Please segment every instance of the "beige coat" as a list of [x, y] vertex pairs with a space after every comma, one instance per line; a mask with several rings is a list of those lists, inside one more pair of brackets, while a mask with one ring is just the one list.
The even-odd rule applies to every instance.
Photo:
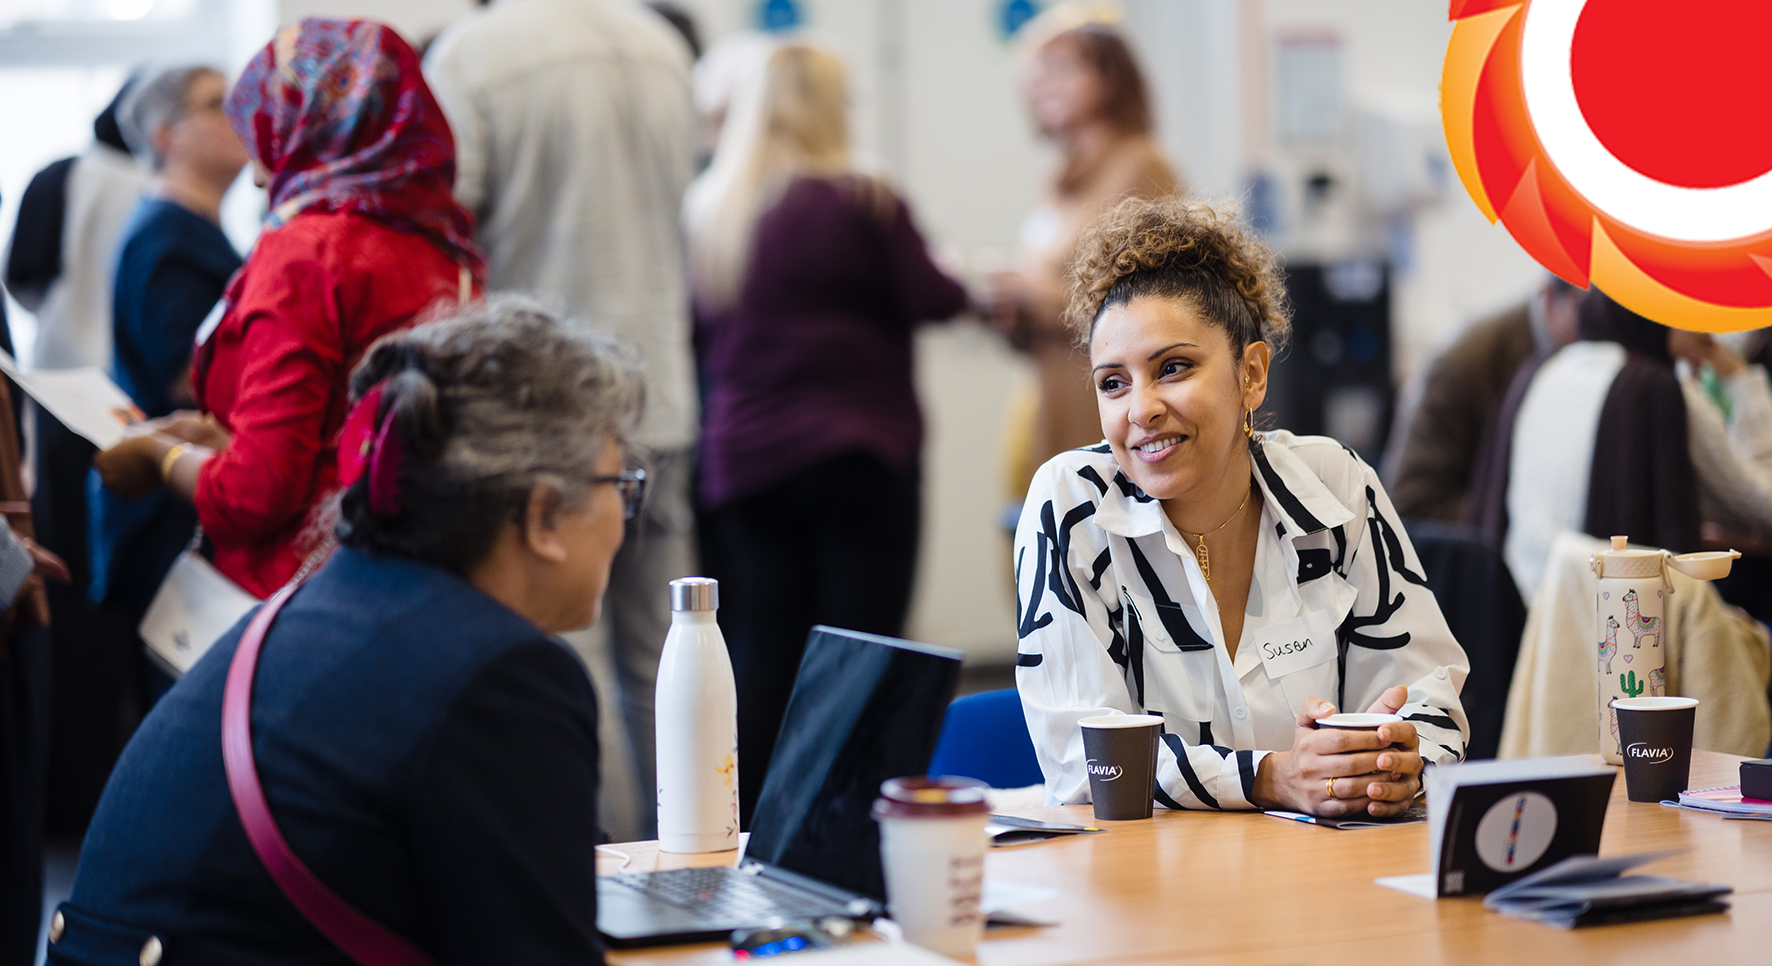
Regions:
[[[1499, 757], [1511, 758], [1596, 752], [1598, 691], [1594, 626], [1597, 581], [1589, 566], [1590, 555], [1608, 547], [1604, 540], [1566, 531], [1554, 540], [1542, 582], [1532, 600], [1506, 710]], [[1671, 572], [1674, 592], [1667, 601], [1667, 694], [1699, 698], [1694, 737], [1695, 748], [1759, 758], [1765, 756], [1772, 733], [1766, 690], [1772, 666], [1766, 628], [1737, 608], [1724, 603], [1712, 585]]]
[[1068, 283], [1068, 272], [1076, 245], [1088, 225], [1103, 212], [1127, 197], [1159, 197], [1181, 191], [1179, 178], [1153, 140], [1146, 136], [1130, 136], [1109, 145], [1100, 156], [1068, 165], [1042, 206], [1029, 217], [1023, 229], [1021, 270], [1029, 285], [1022, 312], [1039, 378], [1039, 402], [1015, 492], [1018, 498], [1038, 467], [1058, 453], [1102, 440], [1101, 424], [1089, 378], [1087, 354], [1074, 346], [1074, 338], [1061, 321]]

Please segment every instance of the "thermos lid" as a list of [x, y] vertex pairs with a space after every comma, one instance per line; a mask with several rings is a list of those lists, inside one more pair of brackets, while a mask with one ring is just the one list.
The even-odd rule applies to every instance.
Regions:
[[716, 611], [719, 605], [718, 584], [716, 579], [704, 577], [686, 577], [670, 581], [670, 599], [672, 611]]
[[1627, 537], [1614, 534], [1611, 538], [1609, 548], [1595, 553], [1590, 562], [1596, 576], [1603, 578], [1652, 578], [1661, 576], [1664, 561], [1668, 555], [1666, 551], [1657, 549], [1632, 549], [1627, 546]]
[[1733, 561], [1742, 555], [1734, 550], [1699, 552], [1675, 555], [1661, 549], [1630, 549], [1625, 536], [1611, 536], [1610, 548], [1593, 554], [1589, 564], [1599, 578], [1639, 578], [1660, 577], [1667, 582], [1663, 567], [1670, 567], [1689, 577], [1700, 580], [1713, 580], [1728, 576]]

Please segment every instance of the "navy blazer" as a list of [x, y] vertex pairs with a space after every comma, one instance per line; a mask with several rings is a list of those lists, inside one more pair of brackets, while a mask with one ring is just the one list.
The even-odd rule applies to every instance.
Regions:
[[[566, 647], [460, 578], [426, 565], [340, 549], [286, 605], [268, 636], [259, 662], [251, 712], [256, 764], [273, 815], [295, 854], [340, 897], [445, 963], [602, 963], [594, 903], [598, 757], [596, 698], [584, 667]], [[285, 898], [251, 849], [225, 783], [220, 730], [224, 678], [245, 622], [240, 622], [155, 706], [125, 750], [108, 783], [84, 843], [72, 898], [62, 908], [64, 932], [50, 948], [50, 963], [134, 965], [148, 937], [159, 937], [168, 963], [349, 963]]]

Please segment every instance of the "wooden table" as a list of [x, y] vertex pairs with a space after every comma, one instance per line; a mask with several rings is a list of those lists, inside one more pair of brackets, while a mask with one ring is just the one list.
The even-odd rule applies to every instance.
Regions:
[[[1054, 887], [1061, 896], [1024, 908], [1059, 924], [1041, 928], [992, 928], [979, 948], [976, 962], [990, 966], [1053, 964], [1259, 963], [1273, 964], [1482, 963], [1760, 963], [1772, 961], [1772, 823], [1739, 821], [1626, 800], [1623, 775], [1618, 774], [1600, 851], [1605, 855], [1683, 848], [1683, 853], [1642, 867], [1642, 871], [1734, 886], [1728, 914], [1567, 931], [1484, 911], [1479, 897], [1428, 901], [1375, 885], [1374, 877], [1429, 871], [1427, 824], [1341, 832], [1254, 814], [1159, 811], [1152, 820], [1109, 824], [1108, 833], [993, 850], [987, 859], [986, 877]], [[723, 945], [705, 945], [611, 953], [612, 964], [731, 963]], [[736, 852], [691, 856], [661, 854], [648, 842], [615, 847], [634, 855], [629, 871], [735, 862]], [[1736, 784], [1740, 757], [1695, 751], [1691, 774], [1692, 787]], [[1088, 823], [1088, 806], [1024, 810], [1013, 813], [1053, 821]]]

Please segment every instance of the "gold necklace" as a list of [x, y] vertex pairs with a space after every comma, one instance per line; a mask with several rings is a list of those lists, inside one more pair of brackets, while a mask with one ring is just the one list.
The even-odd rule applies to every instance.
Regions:
[[[1246, 493], [1244, 499], [1237, 509], [1217, 528], [1198, 534], [1198, 544], [1194, 551], [1201, 570], [1203, 579], [1210, 579], [1210, 565], [1209, 552], [1204, 538], [1209, 534], [1221, 531], [1237, 518], [1246, 507], [1252, 488]], [[1188, 535], [1188, 531], [1182, 531], [1177, 527], [1184, 537]]]

